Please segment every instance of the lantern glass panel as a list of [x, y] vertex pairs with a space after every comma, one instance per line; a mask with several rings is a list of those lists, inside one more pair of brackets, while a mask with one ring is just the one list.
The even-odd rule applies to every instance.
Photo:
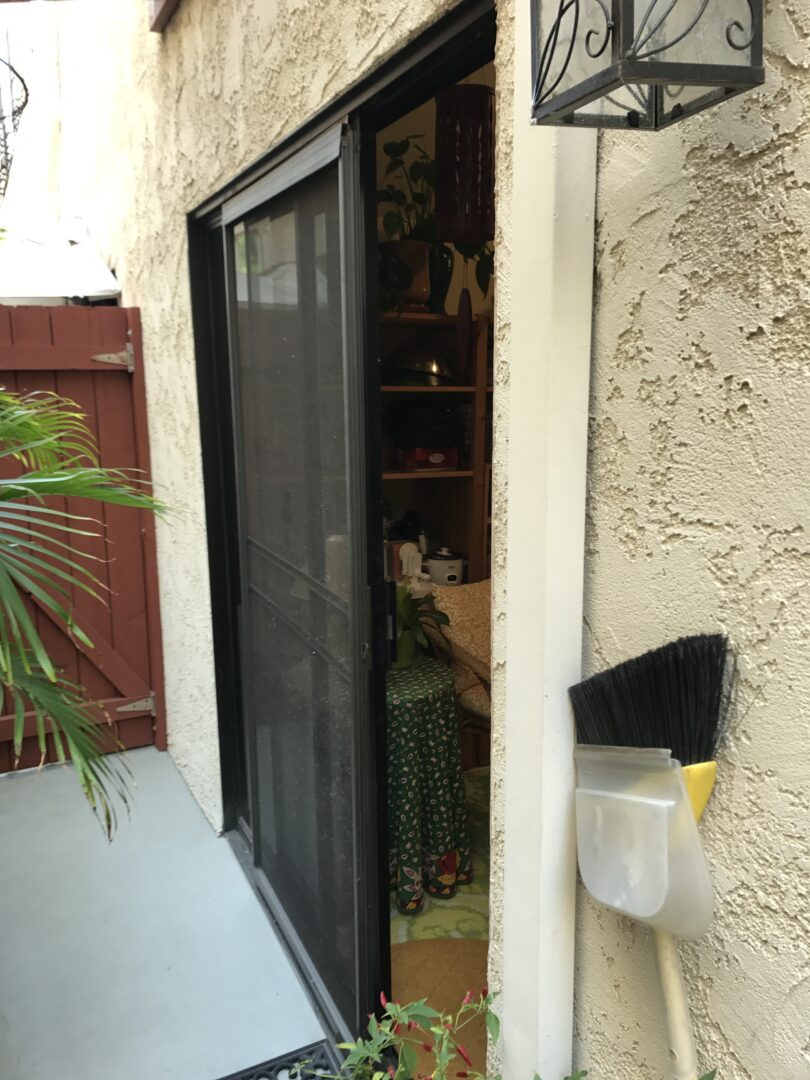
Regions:
[[540, 0], [540, 17], [537, 24], [539, 32], [536, 44], [539, 69], [542, 75], [543, 93], [546, 98], [557, 97], [576, 86], [606, 71], [613, 59], [611, 44], [612, 35], [609, 12], [609, 0], [577, 0], [573, 3], [560, 4], [558, 0]]
[[751, 64], [754, 32], [754, 16], [748, 0], [644, 0], [635, 0], [633, 36], [628, 55], [634, 59], [655, 62], [709, 65], [746, 66]]

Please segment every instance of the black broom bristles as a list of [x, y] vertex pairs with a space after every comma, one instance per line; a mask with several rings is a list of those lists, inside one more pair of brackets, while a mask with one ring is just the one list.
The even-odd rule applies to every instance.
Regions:
[[726, 731], [733, 671], [733, 655], [724, 635], [698, 635], [679, 639], [600, 673], [568, 689], [575, 715], [578, 741], [586, 744], [668, 749], [684, 765], [712, 760]]

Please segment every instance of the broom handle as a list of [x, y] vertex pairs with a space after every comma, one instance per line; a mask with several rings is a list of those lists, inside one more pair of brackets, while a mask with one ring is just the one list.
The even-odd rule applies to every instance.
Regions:
[[664, 931], [654, 929], [653, 932], [666, 1011], [673, 1080], [698, 1080], [696, 1054], [686, 994], [682, 974], [677, 941], [672, 935]]

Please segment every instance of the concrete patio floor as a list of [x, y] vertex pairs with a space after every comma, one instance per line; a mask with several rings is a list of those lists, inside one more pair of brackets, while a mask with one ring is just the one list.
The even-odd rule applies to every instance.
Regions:
[[0, 778], [0, 1075], [3, 1080], [213, 1080], [323, 1038], [322, 1028], [264, 912], [227, 842], [214, 834], [167, 755], [146, 748], [126, 755], [136, 781], [131, 819], [121, 818], [118, 836], [108, 845], [82, 797], [71, 769], [59, 767]]

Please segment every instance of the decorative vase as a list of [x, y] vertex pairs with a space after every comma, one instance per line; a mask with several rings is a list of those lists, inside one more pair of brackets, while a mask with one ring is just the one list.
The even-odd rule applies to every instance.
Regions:
[[383, 297], [392, 297], [394, 302], [393, 306], [410, 310], [425, 311], [431, 294], [429, 258], [431, 247], [426, 241], [408, 239], [385, 241], [379, 244], [381, 291]]
[[414, 662], [416, 654], [417, 643], [412, 631], [407, 628], [402, 628], [397, 635], [397, 659], [391, 663], [391, 667], [395, 669], [406, 669], [412, 666]]
[[440, 243], [431, 246], [429, 256], [429, 265], [430, 287], [429, 307], [431, 312], [437, 314], [445, 314], [445, 304], [453, 274], [455, 263], [455, 255], [451, 248], [444, 244]]

